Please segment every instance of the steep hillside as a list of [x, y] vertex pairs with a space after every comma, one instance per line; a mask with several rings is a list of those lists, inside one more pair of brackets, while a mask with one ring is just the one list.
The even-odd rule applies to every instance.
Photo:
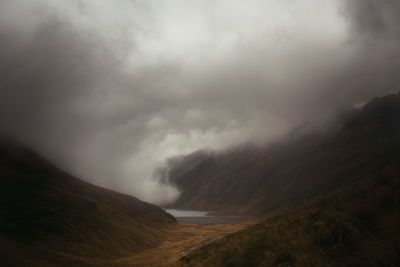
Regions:
[[182, 192], [181, 196], [171, 207], [175, 208], [207, 210], [228, 213], [259, 215], [268, 214], [303, 205], [322, 195], [333, 192], [345, 186], [350, 186], [368, 176], [379, 174], [387, 165], [395, 163], [400, 164], [398, 153], [400, 146], [400, 94], [374, 99], [349, 119], [341, 130], [329, 136], [321, 137], [310, 136], [260, 149], [251, 148], [241, 149], [220, 154], [216, 153], [198, 152], [173, 163], [169, 175], [171, 181], [176, 184]]
[[2, 141], [0, 147], [0, 263], [18, 266], [25, 265], [30, 266], [35, 265], [62, 264], [71, 265], [95, 263], [104, 263], [157, 245], [162, 241], [166, 228], [174, 224], [175, 219], [156, 206], [141, 201], [133, 197], [121, 194], [86, 183], [63, 172], [30, 150], [9, 141]]
[[400, 266], [400, 260], [400, 193], [400, 164], [389, 164], [379, 175], [367, 178], [351, 189], [318, 199], [314, 204], [296, 211], [265, 220], [240, 232], [235, 233], [213, 243], [197, 249], [179, 261], [176, 266]]

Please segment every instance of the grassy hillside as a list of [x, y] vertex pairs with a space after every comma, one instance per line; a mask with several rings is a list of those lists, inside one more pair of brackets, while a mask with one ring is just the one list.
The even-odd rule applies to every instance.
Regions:
[[[260, 197], [255, 190], [253, 195], [249, 195], [251, 200], [242, 206], [257, 210], [258, 204], [267, 208], [263, 211], [269, 211], [281, 203], [293, 208], [277, 216], [268, 218], [256, 225], [200, 248], [179, 260], [177, 266], [400, 266], [400, 160], [399, 156], [400, 146], [400, 94], [375, 99], [372, 101], [346, 123], [343, 129], [333, 136], [299, 153], [293, 162], [286, 159], [282, 170], [266, 168], [270, 173], [259, 186], [260, 190], [265, 190], [264, 197]], [[306, 192], [308, 200], [302, 202], [300, 196]], [[279, 176], [279, 181], [269, 182]], [[269, 198], [274, 204], [268, 203]]]
[[400, 164], [389, 165], [376, 176], [370, 177], [343, 191], [330, 196], [319, 198], [314, 204], [286, 214], [271, 218], [240, 232], [232, 234], [218, 241], [200, 248], [181, 259], [176, 265], [181, 266], [400, 266]]
[[157, 245], [162, 241], [166, 229], [175, 223], [175, 219], [156, 206], [141, 201], [133, 197], [121, 194], [89, 184], [73, 177], [61, 171], [31, 151], [14, 143], [3, 141], [0, 146], [0, 263], [18, 266], [25, 265], [72, 264], [105, 263], [114, 259], [132, 254]]
[[400, 94], [375, 99], [351, 116], [340, 131], [323, 137], [310, 136], [258, 149], [253, 148], [239, 149], [220, 154], [214, 153], [198, 152], [173, 163], [168, 177], [182, 190], [181, 197], [170, 207], [179, 208], [209, 210], [224, 213], [233, 213], [257, 215], [272, 214], [304, 205], [318, 197], [341, 189], [341, 187], [362, 181], [365, 177], [376, 175], [379, 171], [395, 161], [400, 164], [398, 153], [400, 146]]

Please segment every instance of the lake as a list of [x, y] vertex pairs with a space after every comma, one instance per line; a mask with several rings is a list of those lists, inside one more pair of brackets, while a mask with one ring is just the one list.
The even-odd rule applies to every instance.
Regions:
[[174, 216], [180, 224], [210, 224], [227, 223], [235, 221], [240, 219], [244, 219], [246, 217], [234, 216], [212, 216], [207, 214], [211, 213], [207, 211], [189, 210], [164, 209], [166, 210], [165, 211]]

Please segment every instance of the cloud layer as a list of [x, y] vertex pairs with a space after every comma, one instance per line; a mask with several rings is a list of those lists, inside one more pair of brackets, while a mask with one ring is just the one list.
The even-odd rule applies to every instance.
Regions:
[[274, 140], [299, 125], [307, 125], [311, 130], [328, 125], [337, 112], [376, 96], [398, 91], [399, 79], [396, 71], [400, 66], [399, 31], [400, 5], [396, 0], [356, 0], [346, 1], [316, 0], [257, 0], [240, 3], [226, 0], [187, 1], [181, 0], [166, 1], [144, 0], [99, 1], [95, 0], [53, 1], [3, 0], [0, 5], [0, 130], [32, 146], [72, 173], [91, 182], [139, 197], [144, 200], [159, 204], [173, 200], [180, 193], [171, 186], [159, 183], [156, 170], [163, 165], [168, 157], [184, 154], [203, 148], [222, 149], [235, 145], [251, 142], [258, 144]]

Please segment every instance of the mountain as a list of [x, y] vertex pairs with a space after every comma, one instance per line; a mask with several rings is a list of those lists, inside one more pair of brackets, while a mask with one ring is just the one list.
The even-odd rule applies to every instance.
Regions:
[[175, 224], [175, 219], [160, 208], [141, 201], [131, 196], [118, 193], [84, 182], [62, 171], [29, 149], [9, 140], [1, 140], [0, 145], [0, 260], [2, 265], [23, 266], [71, 265], [106, 264], [111, 262], [115, 259], [158, 245], [162, 240], [167, 228]]
[[[264, 219], [255, 225], [195, 250], [181, 259], [177, 266], [400, 266], [400, 260], [400, 135], [400, 94], [374, 99], [350, 118], [340, 131], [313, 144], [309, 144], [299, 149], [292, 149], [288, 143], [280, 146], [290, 153], [276, 152], [285, 161], [281, 166], [290, 170], [275, 170], [266, 164], [264, 171], [270, 170], [270, 174], [260, 178], [258, 186], [265, 189], [267, 184], [270, 188], [262, 199], [256, 194], [249, 194], [250, 201], [245, 201], [241, 206], [247, 211], [279, 211], [279, 203], [293, 208]], [[229, 178], [222, 175], [223, 171], [217, 168], [221, 159], [214, 155], [203, 155], [201, 161], [199, 154], [190, 156], [199, 160], [189, 168], [201, 166], [201, 162], [212, 161], [220, 174], [216, 179]], [[272, 193], [273, 198], [279, 198], [272, 204], [268, 203]], [[266, 205], [267, 209], [262, 210], [258, 204]], [[309, 201], [301, 201], [306, 193]], [[219, 207], [224, 211], [224, 205], [222, 200]], [[208, 203], [197, 199], [194, 203]], [[245, 172], [238, 177], [245, 179]], [[203, 168], [203, 174], [210, 175]], [[284, 181], [273, 180], [278, 177]], [[268, 162], [264, 157], [261, 162]], [[240, 168], [235, 164], [232, 168]], [[256, 173], [263, 173], [260, 169]]]
[[400, 266], [400, 164], [393, 164], [384, 169], [380, 175], [370, 177], [351, 189], [320, 198], [311, 205], [264, 220], [253, 226], [195, 250], [181, 259], [177, 266], [339, 266]]
[[400, 146], [400, 94], [395, 94], [372, 100], [361, 109], [352, 113], [339, 131], [325, 135], [300, 137], [296, 139], [288, 140], [262, 148], [242, 148], [222, 153], [204, 152], [197, 152], [180, 159], [170, 162], [169, 178], [182, 192], [178, 200], [169, 207], [180, 209], [195, 209], [213, 211], [220, 213], [253, 215], [257, 216], [277, 213], [308, 204], [318, 197], [349, 187], [368, 177], [379, 175], [388, 166], [394, 164], [400, 164], [398, 153]]

